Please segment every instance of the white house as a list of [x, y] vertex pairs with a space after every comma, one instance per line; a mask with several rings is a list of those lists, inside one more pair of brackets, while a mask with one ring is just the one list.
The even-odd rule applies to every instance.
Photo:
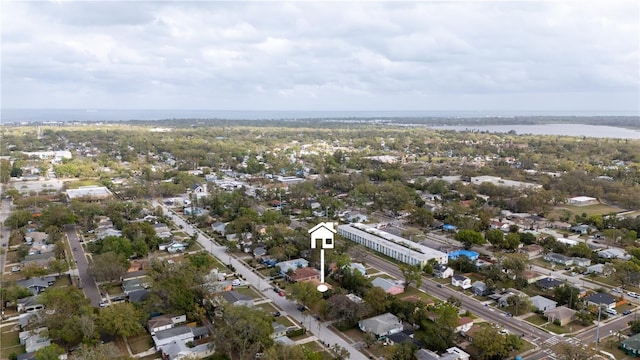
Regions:
[[454, 275], [452, 278], [452, 285], [457, 286], [455, 287], [460, 287], [463, 289], [467, 289], [471, 287], [471, 279], [467, 277], [460, 275]]
[[376, 335], [378, 339], [382, 339], [389, 335], [395, 334], [401, 332], [403, 329], [403, 325], [399, 318], [394, 315], [390, 313], [386, 313], [377, 316], [359, 321], [358, 325], [361, 331], [366, 332], [370, 332], [375, 335]]
[[290, 269], [294, 271], [298, 268], [303, 267], [308, 267], [309, 263], [306, 259], [300, 258], [296, 259], [294, 259], [277, 263], [276, 262], [275, 266], [280, 268], [282, 274], [286, 274]]
[[469, 317], [462, 317], [458, 319], [458, 325], [455, 330], [455, 332], [459, 333], [460, 332], [464, 333], [470, 330], [474, 323], [473, 319]]
[[454, 275], [454, 270], [446, 265], [440, 264], [435, 264], [433, 267], [433, 276], [436, 278], [448, 278]]
[[556, 308], [557, 304], [557, 302], [542, 296], [535, 296], [530, 298], [532, 305], [538, 310], [544, 312]]
[[186, 315], [162, 315], [151, 318], [147, 323], [147, 327], [151, 335], [154, 335], [156, 332], [173, 328], [176, 324], [187, 323]]

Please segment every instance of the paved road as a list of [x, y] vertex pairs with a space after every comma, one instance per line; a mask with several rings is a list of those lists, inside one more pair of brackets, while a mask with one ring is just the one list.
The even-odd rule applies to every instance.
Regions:
[[[74, 225], [65, 225], [65, 229], [73, 257], [76, 263], [78, 275], [80, 279], [80, 284], [82, 284], [84, 294], [90, 301], [92, 306], [98, 307], [100, 302], [102, 301], [98, 287], [93, 277], [89, 275], [88, 270], [89, 265], [83, 248], [81, 244]], [[78, 250], [73, 250], [75, 248]]]
[[[10, 228], [5, 226], [4, 227], [4, 222], [10, 214], [11, 210], [11, 199], [2, 199], [0, 206], [0, 223], [3, 224], [0, 229], [0, 246], [3, 249], [0, 255], [0, 274], [4, 272], [5, 270], [7, 252], [9, 247]], [[6, 242], [7, 246], [2, 245]]]
[[308, 331], [324, 342], [330, 344], [337, 344], [348, 350], [350, 354], [349, 359], [354, 360], [365, 360], [368, 358], [349, 343], [329, 329], [324, 323], [318, 321], [314, 318], [298, 311], [296, 302], [288, 300], [272, 291], [272, 286], [264, 279], [255, 273], [248, 267], [226, 252], [226, 247], [217, 245], [213, 242], [199, 230], [193, 228], [181, 218], [170, 212], [165, 205], [158, 201], [154, 201], [154, 207], [162, 206], [164, 213], [177, 225], [182, 225], [183, 229], [188, 235], [193, 235], [195, 231], [199, 234], [197, 240], [199, 244], [226, 265], [231, 264], [246, 280], [263, 293], [263, 295], [270, 299], [289, 316], [293, 318], [307, 328]]
[[[505, 316], [504, 312], [497, 310], [493, 307], [485, 305], [477, 300], [445, 286], [441, 288], [437, 287], [438, 283], [428, 278], [424, 277], [421, 289], [432, 295], [444, 300], [447, 300], [451, 295], [461, 300], [462, 307], [489, 321], [499, 324], [510, 332], [516, 334], [525, 334], [526, 338], [532, 341], [543, 341], [553, 336], [552, 335], [530, 324], [516, 318]], [[389, 262], [377, 256], [370, 254], [367, 258], [368, 264], [397, 278], [403, 279], [402, 273], [395, 264]]]

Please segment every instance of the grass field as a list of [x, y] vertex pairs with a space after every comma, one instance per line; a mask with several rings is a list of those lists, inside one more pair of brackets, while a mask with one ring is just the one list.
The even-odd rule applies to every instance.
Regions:
[[535, 325], [541, 326], [542, 325], [548, 322], [546, 318], [543, 316], [538, 314], [534, 314], [536, 315], [533, 315], [524, 319], [526, 321]]
[[140, 335], [128, 338], [128, 341], [133, 353], [136, 354], [144, 352], [148, 350], [153, 347], [153, 343], [152, 339], [150, 335], [145, 333], [145, 334]]
[[620, 208], [603, 204], [594, 204], [596, 205], [582, 206], [578, 206], [564, 205], [555, 207], [549, 214], [547, 218], [552, 217], [558, 219], [563, 216], [566, 210], [570, 212], [573, 220], [573, 218], [576, 214], [579, 215], [586, 212], [587, 216], [596, 215], [605, 215], [613, 212], [616, 213], [625, 210]]
[[25, 353], [24, 346], [20, 345], [19, 340], [19, 331], [5, 331], [6, 327], [0, 334], [0, 342], [1, 346], [0, 351], [3, 359], [7, 358], [10, 354], [14, 353], [17, 355]]

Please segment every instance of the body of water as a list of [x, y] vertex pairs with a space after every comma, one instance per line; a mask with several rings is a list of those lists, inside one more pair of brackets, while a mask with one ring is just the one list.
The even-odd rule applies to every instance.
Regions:
[[542, 124], [540, 125], [505, 125], [467, 126], [434, 126], [430, 128], [439, 129], [461, 131], [474, 131], [496, 133], [507, 133], [514, 130], [517, 134], [548, 135], [572, 136], [602, 138], [640, 139], [640, 131], [631, 129], [609, 126], [588, 125], [576, 124]]
[[194, 110], [150, 109], [13, 109], [5, 108], [0, 110], [0, 123], [47, 122], [64, 122], [75, 121], [86, 122], [109, 121], [148, 120], [190, 119], [260, 120], [281, 119], [346, 118], [420, 118], [437, 117], [464, 118], [502, 117], [509, 118], [519, 116], [565, 116], [569, 117], [584, 116], [639, 116], [634, 112], [625, 111], [617, 112], [591, 112], [569, 111], [563, 112], [553, 111], [495, 111], [491, 110], [475, 111], [253, 111], [231, 110]]
[[[471, 118], [502, 117], [506, 119], [517, 117], [571, 117], [574, 122], [576, 117], [615, 116], [639, 116], [634, 112], [625, 111], [617, 112], [592, 112], [568, 111], [564, 112], [552, 111], [461, 111], [249, 111], [217, 110], [179, 110], [115, 109], [0, 109], [0, 124], [16, 124], [36, 122], [45, 123], [76, 122], [104, 122], [139, 120], [146, 121], [180, 119], [215, 119], [238, 120], [321, 119], [340, 119], [360, 118], [364, 119], [401, 118]], [[640, 132], [633, 130], [611, 126], [568, 124], [547, 124], [539, 125], [436, 126], [432, 128], [462, 131], [469, 130], [499, 133], [506, 133], [512, 130], [519, 134], [579, 136], [611, 138], [640, 139]]]

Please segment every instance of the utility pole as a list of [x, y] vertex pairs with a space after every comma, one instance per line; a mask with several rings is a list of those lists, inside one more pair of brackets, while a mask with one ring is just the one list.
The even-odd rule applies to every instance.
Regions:
[[602, 304], [599, 304], [598, 311], [598, 317], [595, 342], [596, 347], [598, 347], [599, 343], [599, 339], [600, 323], [601, 316]]

